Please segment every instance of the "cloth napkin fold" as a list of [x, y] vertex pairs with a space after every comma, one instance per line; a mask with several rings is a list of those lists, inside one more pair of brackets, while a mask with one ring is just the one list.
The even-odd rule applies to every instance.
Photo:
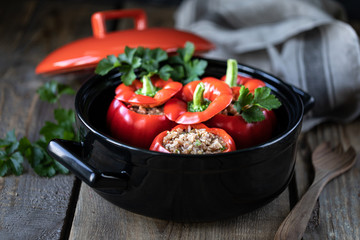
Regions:
[[205, 57], [220, 59], [236, 58], [238, 62], [258, 68], [277, 76], [285, 81], [298, 87], [312, 95], [316, 102], [314, 108], [304, 116], [303, 132], [325, 121], [350, 122], [360, 115], [360, 52], [358, 36], [351, 26], [345, 23], [346, 15], [342, 7], [336, 2], [329, 0], [211, 0], [204, 1], [198, 0], [186, 0], [180, 5], [175, 14], [175, 28], [193, 32], [211, 41], [216, 45], [216, 49], [203, 55]]

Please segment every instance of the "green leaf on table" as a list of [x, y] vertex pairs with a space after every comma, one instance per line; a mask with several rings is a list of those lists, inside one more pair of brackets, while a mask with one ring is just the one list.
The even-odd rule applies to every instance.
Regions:
[[42, 137], [37, 141], [26, 149], [26, 158], [27, 158], [30, 165], [33, 169], [39, 176], [46, 177], [51, 177], [57, 174], [58, 173], [65, 174], [69, 173], [69, 170], [64, 167], [48, 155], [47, 151], [47, 147], [48, 143], [44, 137]]
[[[58, 173], [66, 174], [70, 171], [50, 157], [47, 152], [47, 146], [50, 140], [57, 138], [69, 140], [76, 140], [76, 135], [74, 127], [75, 119], [75, 112], [71, 109], [64, 109], [60, 107], [53, 110], [55, 122], [47, 121], [40, 130], [41, 137], [34, 143], [31, 143], [28, 138], [24, 137], [18, 141], [15, 134], [15, 130], [8, 131], [4, 139], [0, 139], [0, 176], [4, 176], [9, 174], [20, 175], [23, 171], [23, 163], [25, 157], [31, 166], [38, 175], [46, 177], [51, 177]], [[61, 84], [55, 81], [51, 81], [46, 83], [37, 90], [41, 100], [51, 103], [56, 103], [62, 95], [69, 94], [74, 94], [75, 92], [72, 88], [64, 84]]]
[[22, 174], [23, 170], [23, 166], [22, 164], [24, 160], [24, 159], [20, 152], [15, 152], [10, 156], [9, 160], [9, 164], [11, 169], [14, 174], [18, 176]]
[[31, 154], [32, 150], [32, 144], [26, 137], [22, 137], [24, 138], [21, 138], [19, 142], [19, 146], [18, 149], [20, 153], [22, 153], [23, 156], [28, 159], [28, 158]]
[[68, 130], [73, 130], [73, 125], [75, 122], [75, 114], [74, 110], [70, 109], [58, 108], [54, 110], [54, 117], [58, 124], [62, 126]]
[[0, 149], [0, 177], [1, 177], [5, 176], [8, 172], [8, 168], [6, 162], [2, 160], [2, 152]]
[[61, 96], [65, 94], [71, 95], [75, 94], [75, 91], [70, 87], [64, 84], [59, 83], [56, 81], [52, 80], [52, 81], [47, 82], [39, 88], [37, 89], [37, 93], [38, 93], [41, 100], [51, 103], [56, 103]]
[[[76, 135], [74, 127], [75, 119], [75, 113], [73, 109], [66, 109], [59, 107], [54, 109], [54, 116], [55, 122], [46, 121], [44, 125], [40, 130], [41, 137], [33, 144], [26, 138], [20, 139], [19, 150], [28, 160], [31, 166], [38, 175], [45, 177], [51, 177], [58, 173], [65, 174], [69, 172], [67, 169], [48, 155], [47, 150], [47, 145], [52, 139], [57, 138], [68, 140], [76, 140]], [[74, 90], [66, 85], [60, 84], [52, 80], [48, 85], [45, 84], [38, 93], [42, 93], [46, 96], [52, 95], [47, 92], [53, 93], [53, 102], [57, 101], [62, 94], [73, 94]], [[109, 56], [104, 60], [103, 64], [119, 65], [118, 59], [114, 56]]]
[[42, 134], [45, 138], [47, 142], [55, 138], [58, 138], [68, 140], [73, 140], [75, 137], [75, 131], [73, 125], [75, 121], [75, 114], [73, 110], [71, 109], [65, 109], [59, 108], [54, 110], [54, 115], [55, 119], [57, 122], [56, 123], [48, 121], [46, 121], [44, 126], [40, 129], [40, 134]]
[[15, 130], [12, 130], [8, 131], [5, 138], [4, 139], [0, 139], [0, 175], [1, 177], [6, 175], [9, 174], [21, 175], [23, 171], [23, 163], [24, 159], [20, 152], [18, 150], [20, 144], [15, 135]]
[[58, 173], [65, 174], [69, 173], [68, 169], [63, 166], [49, 156], [46, 150], [49, 141], [55, 138], [58, 138], [68, 140], [76, 140], [76, 136], [74, 128], [75, 118], [75, 112], [71, 109], [58, 108], [54, 110], [54, 117], [56, 121], [54, 124], [54, 122], [46, 121], [44, 126], [40, 129], [40, 133], [42, 136], [33, 146], [32, 153], [29, 161], [32, 167], [37, 174], [41, 176], [47, 177], [51, 177]]

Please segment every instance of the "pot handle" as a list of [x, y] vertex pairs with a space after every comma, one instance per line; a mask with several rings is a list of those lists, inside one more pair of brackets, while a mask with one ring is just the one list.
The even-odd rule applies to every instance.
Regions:
[[67, 168], [79, 178], [88, 185], [93, 188], [100, 190], [107, 190], [105, 189], [114, 190], [124, 190], [127, 186], [129, 176], [126, 171], [121, 171], [117, 176], [104, 174], [95, 169], [91, 166], [83, 161], [82, 161], [80, 157], [83, 149], [82, 144], [78, 142], [59, 139], [54, 139], [49, 142], [47, 149], [49, 155], [59, 162]]
[[96, 38], [104, 38], [107, 34], [105, 21], [110, 19], [129, 18], [133, 18], [135, 23], [134, 26], [135, 26], [135, 30], [143, 30], [147, 28], [147, 19], [144, 10], [140, 9], [129, 9], [125, 10], [114, 10], [102, 11], [94, 13], [91, 18], [92, 29], [93, 31], [93, 36]]
[[294, 92], [298, 94], [302, 101], [304, 105], [304, 113], [306, 113], [314, 107], [315, 101], [314, 97], [300, 89], [292, 85], [290, 85]]

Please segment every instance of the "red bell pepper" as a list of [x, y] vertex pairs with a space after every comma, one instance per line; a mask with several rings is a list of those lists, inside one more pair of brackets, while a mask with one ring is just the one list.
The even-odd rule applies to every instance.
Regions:
[[[226, 145], [226, 147], [223, 152], [227, 152], [234, 151], [236, 150], [236, 146], [234, 141], [231, 136], [222, 129], [218, 128], [208, 128], [205, 124], [199, 123], [200, 124], [182, 125], [178, 125], [171, 129], [172, 130], [181, 129], [186, 130], [190, 127], [194, 129], [204, 129], [208, 132], [218, 136], [222, 138]], [[149, 149], [155, 151], [169, 153], [171, 153], [164, 147], [163, 142], [164, 137], [168, 134], [168, 131], [163, 131], [155, 137]]]
[[110, 130], [111, 134], [119, 140], [136, 147], [147, 148], [149, 147], [154, 137], [162, 131], [170, 129], [177, 124], [167, 119], [165, 115], [159, 115], [141, 114], [129, 109], [132, 106], [140, 106], [146, 108], [151, 108], [162, 105], [169, 99], [182, 89], [182, 84], [178, 82], [175, 82], [170, 79], [166, 81], [157, 77], [153, 76], [152, 79], [146, 75], [142, 77], [142, 83], [138, 80], [134, 80], [132, 84], [128, 86], [123, 83], [118, 86], [115, 91], [116, 95], [108, 110], [107, 117], [107, 125]]
[[148, 149], [156, 135], [165, 130], [169, 130], [177, 124], [167, 119], [165, 115], [146, 115], [137, 113], [131, 110], [123, 103], [119, 100], [115, 98], [110, 105], [108, 109], [107, 116], [107, 125], [112, 135], [119, 140], [127, 144], [137, 147], [144, 148]]
[[191, 82], [185, 85], [175, 98], [172, 99], [167, 102], [164, 107], [164, 114], [171, 120], [179, 124], [194, 124], [206, 121], [227, 107], [232, 102], [232, 89], [224, 82], [212, 77], [207, 77], [200, 80]]
[[276, 126], [276, 121], [277, 123], [275, 112], [267, 110], [263, 110], [263, 112], [265, 119], [259, 122], [247, 123], [241, 115], [237, 115], [233, 116], [230, 115], [218, 114], [204, 123], [210, 127], [220, 128], [225, 130], [234, 140], [238, 149], [246, 148], [260, 144], [270, 139]]
[[237, 61], [233, 59], [228, 59], [227, 64], [227, 68], [226, 75], [224, 75], [221, 79], [221, 80], [226, 82], [232, 89], [234, 95], [234, 99], [237, 99], [239, 95], [239, 91], [242, 85], [246, 88], [248, 88], [251, 93], [254, 93], [255, 89], [259, 87], [265, 87], [266, 85], [264, 82], [258, 79], [243, 76], [238, 74], [238, 72]]
[[128, 86], [123, 83], [118, 86], [115, 91], [116, 95], [115, 98], [121, 101], [128, 103], [132, 105], [140, 105], [144, 107], [152, 107], [159, 106], [163, 104], [171, 98], [178, 92], [182, 89], [182, 83], [173, 81], [171, 79], [165, 80], [158, 77], [154, 77], [153, 76], [151, 80], [148, 76], [142, 76], [142, 82], [138, 80], [134, 80], [132, 84]]
[[[280, 107], [281, 103], [274, 97], [276, 96], [270, 94], [270, 89], [265, 87], [265, 83], [259, 80], [255, 79], [239, 77], [237, 70], [237, 64], [235, 60], [228, 60], [228, 68], [225, 82], [232, 86], [235, 101], [233, 102], [232, 115], [227, 115], [220, 113], [208, 120], [205, 124], [210, 127], [222, 128], [223, 129], [232, 136], [236, 143], [237, 149], [245, 148], [257, 145], [270, 139], [276, 126], [276, 122], [277, 122], [275, 113], [271, 110]], [[243, 86], [234, 86], [237, 79]]]

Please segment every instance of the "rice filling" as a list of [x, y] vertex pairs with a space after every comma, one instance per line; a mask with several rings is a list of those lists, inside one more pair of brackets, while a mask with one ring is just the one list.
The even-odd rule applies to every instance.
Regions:
[[168, 131], [167, 135], [163, 139], [163, 145], [168, 151], [172, 153], [185, 154], [208, 154], [221, 153], [226, 149], [226, 145], [223, 139], [219, 136], [212, 133], [206, 131], [206, 129], [194, 129], [189, 126], [186, 130], [180, 128], [170, 131]]
[[133, 111], [139, 114], [148, 115], [164, 115], [163, 106], [147, 108], [142, 106], [140, 106], [133, 105], [129, 107], [129, 110]]

